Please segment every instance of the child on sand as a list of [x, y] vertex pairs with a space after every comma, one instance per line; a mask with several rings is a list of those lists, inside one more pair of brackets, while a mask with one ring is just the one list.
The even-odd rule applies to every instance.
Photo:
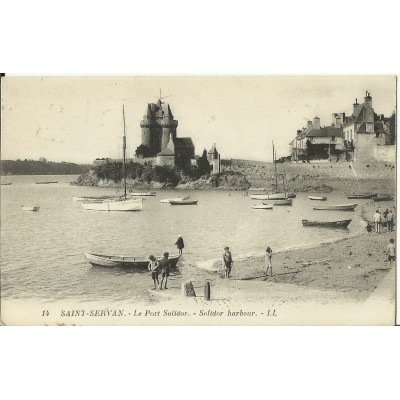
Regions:
[[368, 221], [366, 228], [368, 236], [369, 234], [370, 236], [371, 230], [372, 232], [372, 227], [370, 223]]
[[388, 246], [387, 247], [387, 251], [386, 251], [388, 258], [389, 263], [391, 268], [392, 261], [395, 261], [396, 250], [395, 249], [394, 239], [390, 239], [390, 242]]
[[149, 258], [148, 270], [151, 272], [151, 276], [153, 280], [154, 284], [154, 289], [159, 288], [159, 281], [158, 277], [159, 273], [159, 264], [155, 257], [152, 255], [150, 255]]
[[226, 246], [224, 249], [225, 251], [223, 255], [224, 268], [225, 274], [225, 278], [228, 279], [230, 278], [230, 275], [233, 261], [232, 258], [231, 252], [229, 251], [229, 247]]
[[271, 274], [270, 274], [272, 277], [272, 249], [269, 247], [267, 247], [265, 256], [266, 266], [266, 274], [264, 275], [268, 276], [268, 272], [269, 268], [271, 270]]

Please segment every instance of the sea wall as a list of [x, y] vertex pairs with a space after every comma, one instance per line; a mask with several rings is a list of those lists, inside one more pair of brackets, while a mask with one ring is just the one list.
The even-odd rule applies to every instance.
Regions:
[[394, 145], [388, 145], [384, 146], [375, 146], [374, 149], [374, 156], [376, 160], [380, 161], [394, 164], [396, 160], [396, 146]]

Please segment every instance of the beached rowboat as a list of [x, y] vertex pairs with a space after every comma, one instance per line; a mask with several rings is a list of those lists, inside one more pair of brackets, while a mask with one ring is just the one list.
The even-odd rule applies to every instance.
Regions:
[[263, 201], [263, 204], [266, 205], [270, 204], [274, 205], [291, 206], [292, 206], [293, 202], [293, 200], [291, 199], [282, 199], [284, 200], [278, 199], [274, 199], [276, 200], [267, 200]]
[[36, 182], [36, 184], [55, 184], [59, 182], [57, 181], [38, 181], [40, 182]]
[[256, 209], [273, 209], [273, 205], [271, 204], [261, 204], [257, 205], [251, 206], [251, 208]]
[[25, 211], [37, 211], [41, 208], [38, 206], [22, 206], [22, 210]]
[[303, 227], [304, 226], [310, 226], [327, 227], [340, 228], [344, 228], [348, 226], [352, 220], [348, 219], [349, 220], [331, 221], [316, 221], [302, 220]]
[[350, 199], [368, 199], [372, 198], [376, 196], [376, 194], [361, 193], [359, 194], [351, 194], [347, 195], [347, 198]]
[[311, 200], [326, 201], [327, 199], [327, 197], [325, 196], [309, 196], [307, 197]]
[[1, 182], [1, 185], [12, 185], [12, 182]]
[[312, 206], [314, 210], [329, 210], [348, 211], [352, 211], [357, 207], [357, 203], [353, 203], [355, 204], [344, 204], [316, 206], [318, 205], [310, 205]]
[[[147, 269], [149, 262], [149, 258], [144, 256], [136, 257], [132, 257], [112, 256], [104, 255], [89, 253], [85, 253], [85, 256], [89, 263], [94, 266], [115, 267], [119, 267], [142, 268]], [[171, 255], [169, 258], [171, 268], [172, 267], [176, 266], [177, 262], [179, 261], [180, 255]], [[164, 257], [159, 256], [155, 259], [160, 260]]]
[[169, 203], [172, 205], [197, 205], [198, 201], [199, 200], [181, 200], [177, 201], [171, 200]]

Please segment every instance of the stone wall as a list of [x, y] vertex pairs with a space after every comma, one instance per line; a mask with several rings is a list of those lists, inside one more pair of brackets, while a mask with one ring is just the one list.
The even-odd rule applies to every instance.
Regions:
[[388, 145], [384, 146], [375, 146], [374, 149], [374, 157], [379, 161], [381, 161], [394, 164], [396, 160], [396, 146], [394, 145]]

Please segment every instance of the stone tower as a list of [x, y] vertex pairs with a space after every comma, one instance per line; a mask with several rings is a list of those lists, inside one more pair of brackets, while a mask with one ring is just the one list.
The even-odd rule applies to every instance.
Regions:
[[216, 174], [221, 172], [221, 166], [220, 155], [217, 150], [216, 148], [216, 144], [214, 143], [212, 147], [208, 152], [207, 154], [207, 158], [211, 167], [212, 167], [211, 174]]
[[176, 135], [176, 130], [178, 125], [178, 121], [174, 119], [169, 104], [162, 102], [160, 98], [156, 103], [149, 103], [143, 118], [144, 119], [140, 121], [142, 144], [149, 148], [149, 156], [155, 156], [161, 151], [165, 150], [167, 147], [171, 136], [175, 141]]

